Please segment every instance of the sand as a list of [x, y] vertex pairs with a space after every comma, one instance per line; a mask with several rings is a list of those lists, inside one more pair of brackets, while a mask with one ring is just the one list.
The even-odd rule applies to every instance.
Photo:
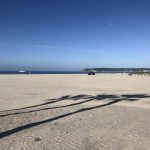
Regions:
[[119, 74], [98, 74], [94, 76], [83, 75], [78, 75], [0, 75], [0, 150], [146, 150], [150, 149], [150, 118], [149, 120], [150, 112], [150, 77], [146, 76], [131, 76]]

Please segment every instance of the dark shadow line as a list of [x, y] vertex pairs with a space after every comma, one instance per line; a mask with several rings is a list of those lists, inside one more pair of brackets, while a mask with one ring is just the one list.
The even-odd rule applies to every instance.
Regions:
[[[135, 97], [137, 101], [138, 99], [142, 98], [146, 98], [150, 97], [150, 96], [144, 94], [140, 94], [140, 95], [135, 94], [133, 95], [125, 95], [125, 97], [118, 97], [118, 98], [110, 102], [105, 104], [92, 107], [84, 108], [78, 110], [73, 112], [68, 113], [55, 117], [41, 121], [36, 122], [28, 124], [18, 127], [15, 128], [10, 130], [5, 131], [0, 133], [0, 138], [4, 138], [5, 137], [16, 133], [23, 130], [28, 129], [32, 127], [36, 126], [49, 122], [57, 120], [68, 116], [82, 112], [88, 111], [94, 109], [106, 106], [111, 105], [113, 104], [121, 101], [124, 100], [134, 101]], [[99, 95], [95, 97], [92, 97], [92, 98], [97, 100], [109, 98], [109, 96], [103, 95]], [[68, 96], [64, 96], [64, 100], [68, 98]], [[60, 101], [61, 98], [57, 100], [58, 101]], [[78, 97], [77, 99], [81, 98], [82, 97]], [[81, 103], [80, 101], [79, 103]], [[72, 105], [71, 103], [70, 105]]]
[[[60, 108], [68, 107], [77, 105], [81, 104], [94, 100], [103, 100], [109, 98], [119, 98], [119, 97], [112, 95], [100, 95], [93, 97], [95, 96], [85, 95], [77, 95], [79, 96], [67, 97], [68, 98], [72, 100], [77, 100], [78, 97], [78, 99], [81, 98], [85, 98], [83, 99], [91, 98], [88, 100], [82, 101], [80, 102], [67, 105], [63, 106], [59, 106], [47, 108], [40, 109], [28, 111], [29, 112], [19, 112], [8, 114], [0, 115], [0, 117], [3, 117], [13, 115], [23, 114], [35, 112], [45, 110], [55, 109]], [[53, 101], [56, 102], [58, 101]], [[65, 95], [64, 97], [66, 97]]]
[[14, 111], [18, 110], [22, 110], [26, 109], [31, 108], [42, 106], [54, 103], [61, 101], [61, 99], [55, 100], [57, 99], [51, 99], [49, 100], [54, 100], [49, 102], [48, 102], [36, 105], [32, 106], [25, 107], [17, 109], [9, 110], [0, 111], [1, 112]]
[[[83, 95], [71, 96], [73, 97], [66, 95], [68, 96], [64, 96], [58, 99], [59, 100], [53, 99], [50, 100], [54, 100], [56, 101], [49, 102], [42, 104], [31, 106], [18, 109], [13, 109], [16, 110], [21, 110], [29, 108], [33, 108], [39, 106], [41, 106], [54, 103], [59, 102], [61, 100], [69, 99], [73, 100], [77, 100], [83, 98], [81, 99], [85, 99], [90, 98], [90, 100], [80, 102], [76, 103], [63, 106], [54, 107], [50, 108], [45, 108], [36, 110], [32, 110], [27, 112], [19, 112], [8, 114], [0, 115], [0, 117], [10, 116], [11, 115], [23, 114], [35, 112], [43, 110], [53, 109], [67, 107], [76, 105], [84, 103], [95, 99], [96, 100], [103, 100], [107, 98], [119, 98], [118, 96], [110, 95], [101, 95], [93, 96], [87, 95]], [[12, 109], [11, 111], [13, 111]]]
[[[79, 95], [71, 97], [70, 95], [65, 95], [67, 96], [63, 96], [58, 99], [48, 99], [50, 100], [54, 100], [52, 101], [36, 105], [25, 107], [17, 109], [7, 110], [0, 111], [1, 112], [14, 111], [18, 110], [22, 110], [26, 109], [31, 108], [42, 106], [54, 103], [64, 100], [68, 99], [77, 100], [83, 98], [81, 99], [94, 98], [97, 100], [109, 98], [119, 98], [118, 96], [112, 95], [98, 95], [94, 97], [89, 95]], [[132, 100], [130, 101], [134, 101], [134, 100], [136, 97], [138, 101], [139, 98], [145, 98], [150, 97], [150, 96], [149, 96], [145, 94], [135, 94], [133, 95], [122, 95], [122, 97], [126, 97], [127, 98]]]
[[[58, 99], [47, 99], [50, 100], [54, 100], [52, 101], [36, 105], [25, 107], [16, 109], [8, 110], [0, 111], [1, 112], [14, 111], [18, 110], [22, 110], [26, 109], [31, 108], [42, 106], [54, 103], [64, 100], [69, 99], [73, 100], [77, 100], [83, 98], [81, 99], [93, 98], [95, 97], [93, 96], [82, 94], [83, 95], [72, 96], [72, 97], [69, 95], [63, 96]], [[98, 100], [104, 98], [102, 99], [109, 98], [114, 98], [112, 97], [118, 98], [116, 96], [112, 95], [100, 95], [99, 97], [99, 95], [94, 98], [97, 99]]]
[[68, 116], [82, 112], [88, 111], [94, 109], [106, 106], [111, 105], [120, 101], [121, 101], [125, 99], [117, 99], [119, 100], [115, 100], [111, 102], [101, 105], [87, 108], [83, 108], [79, 110], [65, 114], [52, 118], [41, 121], [28, 124], [22, 126], [6, 131], [0, 133], [0, 138], [3, 138], [13, 134], [19, 132], [23, 130], [28, 129], [32, 127], [34, 127], [45, 123], [54, 121]]
[[38, 107], [41, 106], [50, 104], [60, 101], [58, 100], [54, 101], [48, 102], [42, 104], [31, 106], [21, 108], [17, 109], [9, 110], [0, 111], [1, 112], [11, 111], [22, 110], [30, 108]]
[[71, 96], [73, 97], [66, 95], [68, 96], [64, 96], [56, 100], [56, 99], [52, 99], [50, 100], [55, 100], [55, 101], [48, 102], [43, 104], [31, 106], [32, 107], [24, 107], [27, 108], [31, 108], [44, 105], [55, 103], [60, 101], [61, 100], [69, 99], [73, 100], [77, 100], [81, 98], [84, 99], [90, 98], [91, 99], [80, 102], [67, 105], [63, 106], [59, 106], [47, 108], [33, 110], [25, 112], [20, 112], [12, 113], [8, 114], [0, 115], [0, 117], [3, 117], [13, 115], [24, 114], [40, 111], [53, 109], [62, 108], [73, 106], [88, 102], [94, 100], [102, 100], [110, 98], [116, 99], [118, 98], [122, 98], [126, 99], [130, 101], [136, 101], [140, 99], [138, 98], [148, 98], [149, 96], [141, 94], [137, 94], [135, 95], [121, 95], [122, 97], [117, 96], [113, 95], [101, 95], [93, 96], [87, 95], [83, 95]]
[[93, 97], [92, 99], [83, 101], [81, 102], [70, 104], [63, 106], [59, 106], [47, 108], [40, 109], [28, 111], [29, 112], [19, 112], [8, 114], [0, 115], [0, 117], [3, 117], [13, 115], [23, 114], [35, 112], [39, 111], [48, 110], [60, 108], [63, 108], [77, 105], [81, 104], [94, 100]]

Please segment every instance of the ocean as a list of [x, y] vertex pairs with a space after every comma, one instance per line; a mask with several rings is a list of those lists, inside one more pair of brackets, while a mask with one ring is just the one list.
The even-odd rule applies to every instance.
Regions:
[[[9, 75], [14, 74], [87, 74], [87, 73], [83, 71], [86, 71], [90, 70], [92, 69], [77, 68], [73, 67], [75, 68], [67, 67], [69, 68], [65, 67], [56, 67], [58, 68], [50, 67], [23, 67], [11, 66], [13, 67], [9, 66], [10, 67], [6, 66], [0, 66], [0, 72], [1, 76], [3, 74], [11, 74]], [[150, 70], [149, 68], [93, 68], [92, 70], [96, 70], [96, 74], [99, 73], [128, 73], [144, 70]]]
[[9, 75], [14, 74], [86, 74], [86, 73], [79, 71], [28, 71], [24, 72], [14, 71], [0, 71], [1, 76], [3, 74], [11, 74]]
[[[9, 75], [16, 74], [88, 74], [86, 72], [80, 71], [28, 71], [24, 72], [14, 71], [0, 71], [0, 75], [4, 75], [5, 74]], [[97, 74], [108, 73], [114, 73], [112, 74], [117, 73], [128, 73], [130, 72], [118, 71], [97, 71], [96, 74], [99, 73]]]

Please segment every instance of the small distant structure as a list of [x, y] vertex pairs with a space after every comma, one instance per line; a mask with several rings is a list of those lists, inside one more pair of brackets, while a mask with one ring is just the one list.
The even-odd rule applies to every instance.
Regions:
[[87, 73], [89, 75], [95, 75], [96, 71], [92, 69], [84, 69], [83, 72]]
[[143, 70], [144, 73], [149, 73], [150, 71], [150, 70]]
[[129, 76], [136, 75], [142, 75], [149, 76], [150, 74], [150, 70], [145, 70], [147, 69], [141, 70], [143, 69], [132, 72], [128, 74]]
[[146, 77], [146, 75], [149, 76], [150, 74], [150, 70], [143, 70], [143, 73]]

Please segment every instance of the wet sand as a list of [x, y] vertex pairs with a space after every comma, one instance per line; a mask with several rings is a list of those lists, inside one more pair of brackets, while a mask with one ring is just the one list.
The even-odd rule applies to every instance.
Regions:
[[146, 150], [150, 149], [150, 121], [149, 117], [150, 113], [150, 77], [146, 76], [130, 76], [119, 74], [100, 74], [93, 76], [83, 75], [78, 75], [0, 75], [0, 150], [79, 150]]

